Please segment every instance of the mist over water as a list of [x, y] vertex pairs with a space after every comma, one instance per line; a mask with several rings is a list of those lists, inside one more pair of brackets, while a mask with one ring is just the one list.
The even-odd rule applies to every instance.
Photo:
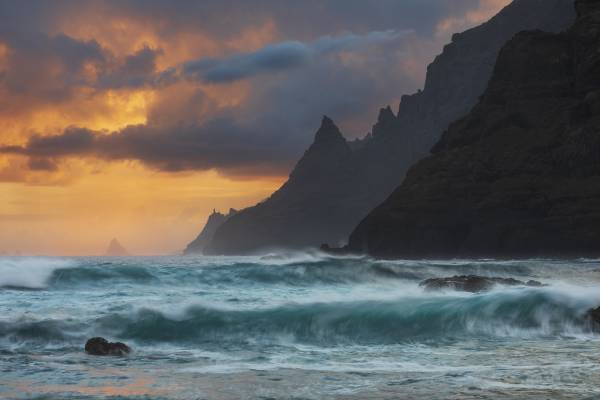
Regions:
[[[365, 398], [492, 399], [513, 398], [594, 399], [600, 375], [600, 337], [591, 331], [583, 316], [589, 308], [600, 306], [600, 260], [522, 260], [380, 261], [359, 257], [337, 258], [310, 252], [259, 257], [39, 258], [0, 258], [0, 398], [145, 398], [204, 399], [273, 398], [278, 399]], [[423, 279], [468, 274], [543, 281], [544, 287], [500, 287], [486, 293], [438, 292], [425, 291], [418, 285]], [[131, 344], [135, 353], [125, 358], [92, 357], [83, 353], [83, 343], [94, 335]]]

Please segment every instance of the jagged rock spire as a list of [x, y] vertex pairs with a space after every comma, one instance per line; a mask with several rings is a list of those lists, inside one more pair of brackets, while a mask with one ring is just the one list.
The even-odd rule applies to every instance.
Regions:
[[296, 165], [290, 175], [290, 180], [305, 179], [314, 180], [315, 176], [320, 175], [322, 171], [339, 166], [343, 159], [351, 153], [351, 149], [339, 129], [329, 117], [323, 116], [320, 127], [316, 133], [314, 141]]
[[322, 119], [321, 125], [316, 133], [314, 142], [315, 144], [326, 143], [330, 143], [345, 142], [345, 140], [339, 129], [335, 124], [332, 119], [324, 115]]
[[377, 123], [373, 127], [372, 132], [374, 137], [380, 136], [392, 131], [397, 119], [389, 105], [385, 108], [381, 108], [378, 117]]

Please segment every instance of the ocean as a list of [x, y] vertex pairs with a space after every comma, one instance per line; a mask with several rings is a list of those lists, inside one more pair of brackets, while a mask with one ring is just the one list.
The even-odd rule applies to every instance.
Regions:
[[[338, 258], [309, 252], [252, 257], [0, 258], [0, 399], [600, 399], [600, 335], [592, 332], [582, 317], [588, 309], [600, 306], [600, 260], [460, 260], [384, 261], [361, 257]], [[487, 292], [426, 291], [418, 285], [423, 279], [468, 274], [533, 279], [548, 285], [541, 287], [499, 287]], [[134, 351], [126, 357], [96, 357], [83, 352], [86, 339], [96, 336], [127, 343]]]

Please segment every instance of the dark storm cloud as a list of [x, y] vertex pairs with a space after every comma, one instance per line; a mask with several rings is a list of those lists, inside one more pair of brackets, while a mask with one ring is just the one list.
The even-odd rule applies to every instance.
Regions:
[[[156, 72], [156, 59], [163, 50], [145, 47], [134, 53], [119, 59], [94, 40], [79, 40], [60, 33], [53, 36], [44, 33], [9, 30], [0, 28], [0, 42], [9, 48], [3, 68], [0, 72], [0, 89], [13, 96], [28, 96], [32, 103], [46, 103], [50, 105], [54, 102], [69, 100], [78, 88], [87, 88], [98, 91], [109, 89], [136, 88], [147, 86], [160, 86], [174, 82], [175, 70], [171, 69], [161, 72]], [[0, 101], [9, 101], [5, 98]]]
[[384, 32], [371, 32], [365, 35], [358, 35], [349, 33], [336, 37], [326, 36], [308, 44], [297, 41], [284, 42], [268, 45], [257, 51], [250, 53], [237, 54], [223, 59], [202, 59], [186, 63], [183, 68], [184, 75], [198, 78], [208, 82], [229, 82], [254, 76], [259, 74], [284, 70], [299, 67], [310, 62], [313, 57], [325, 56], [329, 53], [341, 51], [349, 51], [360, 46], [373, 45], [393, 41], [403, 34], [392, 31]]
[[126, 56], [123, 61], [115, 62], [113, 68], [107, 67], [100, 75], [92, 86], [97, 89], [132, 89], [144, 87], [156, 87], [165, 86], [177, 81], [176, 69], [173, 67], [161, 72], [157, 72], [157, 57], [163, 54], [163, 49], [154, 49], [146, 46], [134, 53]]
[[309, 41], [317, 37], [346, 31], [361, 32], [406, 29], [415, 29], [419, 35], [430, 36], [434, 31], [438, 22], [442, 19], [453, 16], [461, 16], [478, 5], [481, 0], [377, 0], [373, 1], [359, 0], [256, 0], [252, 1], [238, 0], [111, 0], [105, 3], [115, 14], [124, 15], [146, 22], [152, 22], [160, 16], [162, 22], [159, 28], [162, 35], [174, 34], [183, 29], [201, 29], [220, 37], [228, 38], [235, 35], [245, 28], [258, 25], [270, 19], [276, 22], [284, 40], [296, 40]]
[[234, 171], [240, 168], [244, 168], [255, 173], [273, 173], [273, 167], [284, 164], [286, 155], [282, 153], [280, 158], [260, 141], [248, 142], [248, 131], [242, 127], [237, 126], [228, 119], [215, 119], [204, 125], [183, 125], [164, 128], [145, 125], [129, 126], [120, 131], [109, 134], [94, 131], [83, 128], [70, 128], [60, 135], [45, 137], [32, 137], [25, 146], [8, 146], [0, 147], [0, 153], [25, 155], [30, 157], [29, 168], [39, 170], [54, 164], [49, 160], [65, 157], [86, 157], [91, 156], [107, 160], [138, 160], [149, 166], [163, 171], [204, 170], [214, 168]]
[[37, 32], [11, 31], [0, 27], [0, 42], [4, 43], [9, 49], [4, 68], [0, 77], [0, 85], [12, 94], [20, 95], [33, 94], [40, 98], [46, 98], [50, 100], [60, 100], [68, 96], [74, 88], [89, 83], [84, 73], [84, 68], [87, 64], [101, 66], [107, 62], [106, 55], [99, 44], [94, 40], [85, 41], [77, 40], [63, 34], [52, 36]]
[[0, 147], [0, 152], [9, 153], [17, 153], [35, 157], [54, 157], [67, 156], [75, 154], [85, 154], [92, 150], [96, 136], [91, 131], [81, 128], [68, 128], [64, 133], [54, 136], [32, 136], [25, 147], [15, 146], [8, 146]]
[[229, 82], [249, 77], [257, 74], [263, 72], [275, 71], [299, 66], [307, 62], [310, 56], [310, 51], [307, 46], [299, 42], [286, 42], [268, 46], [254, 53], [243, 54], [220, 60], [214, 59], [203, 59], [187, 63], [184, 67], [184, 74], [191, 76], [196, 77], [209, 82]]

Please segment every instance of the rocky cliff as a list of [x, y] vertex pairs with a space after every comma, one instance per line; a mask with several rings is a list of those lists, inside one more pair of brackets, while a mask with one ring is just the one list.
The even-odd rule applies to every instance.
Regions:
[[205, 248], [212, 239], [217, 229], [227, 220], [238, 212], [234, 209], [230, 209], [227, 215], [213, 210], [213, 213], [208, 218], [201, 232], [193, 241], [189, 243], [184, 251], [184, 254], [203, 254]]
[[[342, 238], [341, 232], [349, 232], [352, 228], [352, 224], [359, 222], [354, 218], [347, 218], [357, 212], [356, 208], [363, 209], [365, 201], [352, 192], [357, 184], [350, 168], [353, 151], [331, 119], [323, 117], [322, 124], [315, 136], [314, 142], [305, 153], [285, 184], [269, 198], [255, 206], [241, 211], [220, 227], [206, 250], [211, 254], [239, 254], [249, 253], [259, 249], [264, 250], [279, 248], [299, 248], [309, 245], [315, 241], [334, 238]], [[339, 201], [346, 198], [350, 201]]]
[[461, 117], [473, 107], [487, 84], [500, 47], [516, 33], [524, 29], [542, 29], [550, 31], [561, 31], [573, 21], [572, 0], [516, 0], [488, 22], [476, 28], [453, 36], [452, 41], [429, 67], [424, 89], [418, 93], [403, 97], [397, 116], [389, 107], [382, 109], [371, 133], [364, 140], [347, 142], [329, 118], [324, 118], [313, 143], [292, 172], [288, 181], [268, 199], [253, 207], [243, 210], [220, 227], [205, 250], [212, 254], [241, 254], [276, 248], [299, 248], [319, 245], [324, 242], [336, 245], [343, 244], [354, 226], [400, 184], [408, 167], [429, 153], [430, 148], [439, 138], [449, 123]]
[[574, 25], [565, 33], [553, 34], [537, 30], [519, 33], [502, 48], [488, 86], [480, 101], [466, 117], [452, 124], [433, 149], [433, 154], [410, 169], [404, 182], [386, 201], [367, 216], [350, 236], [348, 249], [384, 257], [473, 256], [579, 256], [600, 254], [600, 111], [600, 0], [580, 0], [575, 3], [578, 16]]
[[485, 89], [493, 70], [500, 48], [517, 33], [524, 30], [540, 30], [548, 32], [558, 32], [567, 28], [574, 21], [573, 0], [515, 0], [489, 21], [475, 28], [453, 35], [451, 43], [445, 46], [443, 51], [427, 68], [427, 77], [423, 91], [409, 96], [403, 96], [398, 117], [401, 131], [407, 132], [413, 137], [416, 156], [421, 159], [439, 139], [450, 123], [469, 112]]

